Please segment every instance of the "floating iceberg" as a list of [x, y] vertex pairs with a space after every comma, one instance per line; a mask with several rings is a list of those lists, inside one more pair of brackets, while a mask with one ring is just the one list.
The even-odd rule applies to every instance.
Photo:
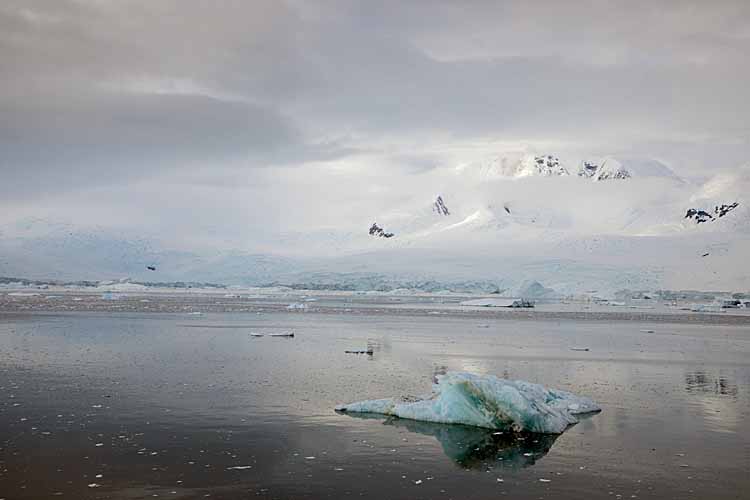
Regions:
[[516, 300], [512, 299], [476, 299], [474, 300], [469, 300], [460, 302], [460, 305], [464, 306], [485, 307], [519, 308], [533, 308], [536, 304], [532, 301], [521, 299]]
[[541, 385], [523, 381], [510, 381], [490, 375], [479, 375], [463, 372], [449, 372], [443, 375], [438, 375], [431, 394], [422, 398], [393, 398], [364, 401], [337, 406], [336, 411], [383, 414], [413, 420], [449, 424], [460, 424], [491, 429], [501, 429], [552, 434], [560, 434], [569, 426], [578, 422], [576, 415], [601, 411], [592, 400], [564, 391], [546, 388]]
[[300, 310], [304, 310], [308, 309], [308, 305], [303, 303], [292, 303], [287, 306], [287, 309], [291, 310], [295, 310], [299, 309]]

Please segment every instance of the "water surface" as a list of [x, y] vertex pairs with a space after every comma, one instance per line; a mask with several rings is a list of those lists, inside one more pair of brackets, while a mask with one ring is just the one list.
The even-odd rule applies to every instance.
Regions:
[[[750, 332], [746, 326], [693, 324], [637, 320], [595, 321], [545, 316], [540, 319], [462, 315], [413, 315], [361, 309], [356, 314], [299, 312], [177, 314], [89, 312], [0, 316], [0, 498], [206, 498], [491, 498], [505, 495], [515, 498], [741, 498], [750, 485], [750, 395]], [[333, 412], [335, 404], [357, 400], [428, 392], [434, 374], [448, 370], [463, 370], [537, 382], [594, 398], [604, 410], [558, 436], [515, 436], [459, 426], [445, 426], [385, 418], [358, 418]], [[372, 347], [373, 356], [344, 353]], [[295, 338], [270, 337], [291, 330]]]

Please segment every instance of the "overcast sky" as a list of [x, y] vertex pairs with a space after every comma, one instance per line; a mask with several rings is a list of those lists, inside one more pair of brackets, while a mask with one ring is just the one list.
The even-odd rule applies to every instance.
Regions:
[[137, 224], [155, 231], [167, 226], [177, 234], [199, 229], [205, 241], [221, 233], [229, 245], [243, 245], [250, 238], [241, 228], [299, 229], [299, 224], [332, 225], [342, 213], [361, 212], [374, 200], [397, 199], [394, 182], [505, 150], [548, 151], [577, 162], [582, 156], [614, 153], [661, 158], [684, 176], [738, 166], [750, 151], [750, 1], [731, 1], [394, 1], [379, 1], [5, 0], [0, 5], [0, 223], [34, 215], [113, 227]]

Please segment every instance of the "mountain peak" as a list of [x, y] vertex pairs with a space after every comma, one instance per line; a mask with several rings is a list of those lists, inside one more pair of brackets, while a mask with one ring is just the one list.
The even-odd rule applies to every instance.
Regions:
[[569, 175], [568, 170], [563, 166], [558, 157], [551, 155], [543, 155], [541, 156], [528, 154], [522, 157], [517, 168], [516, 177], [537, 176], [551, 177], [552, 176], [565, 176]]
[[480, 163], [459, 166], [456, 171], [472, 173], [483, 180], [490, 180], [504, 178], [540, 177], [566, 176], [570, 174], [558, 157], [550, 154], [545, 155], [527, 154], [511, 154], [507, 156], [500, 155]]
[[622, 180], [636, 177], [640, 178], [645, 177], [659, 177], [680, 180], [671, 169], [658, 160], [646, 158], [645, 159], [631, 158], [624, 159], [611, 157], [606, 157], [598, 161], [583, 161], [577, 175], [580, 177], [595, 181], [612, 180]]

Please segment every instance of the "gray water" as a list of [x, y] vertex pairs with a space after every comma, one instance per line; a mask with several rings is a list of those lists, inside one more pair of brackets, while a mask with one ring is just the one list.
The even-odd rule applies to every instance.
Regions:
[[[750, 485], [750, 329], [746, 326], [706, 325], [661, 321], [614, 321], [441, 315], [397, 315], [360, 309], [357, 314], [319, 314], [312, 312], [218, 313], [201, 315], [141, 313], [0, 314], [0, 498], [205, 498], [494, 498], [505, 495], [515, 498], [743, 498]], [[515, 436], [459, 426], [444, 426], [381, 418], [357, 418], [333, 412], [334, 405], [357, 400], [428, 392], [435, 373], [463, 370], [537, 382], [594, 398], [604, 410], [558, 436]], [[268, 334], [294, 331], [295, 338], [276, 338]], [[344, 353], [372, 347], [373, 356]]]

